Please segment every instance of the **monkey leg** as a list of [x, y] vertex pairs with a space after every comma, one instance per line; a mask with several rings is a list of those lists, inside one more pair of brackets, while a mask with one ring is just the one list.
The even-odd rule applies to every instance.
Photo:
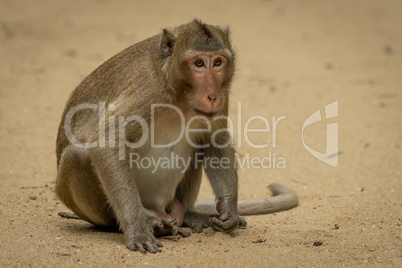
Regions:
[[[189, 169], [186, 173], [184, 178], [181, 183], [180, 183], [176, 192], [176, 196], [179, 202], [183, 205], [184, 213], [183, 226], [190, 227], [194, 232], [198, 233], [202, 232], [203, 228], [206, 228], [210, 226], [210, 219], [213, 217], [219, 216], [218, 212], [212, 213], [200, 213], [195, 210], [194, 205], [197, 198], [200, 187], [202, 176], [202, 171], [201, 166], [198, 168]], [[193, 161], [190, 167], [196, 167]]]
[[61, 158], [56, 183], [56, 193], [65, 205], [73, 211], [78, 217], [95, 225], [116, 227], [116, 221], [113, 212], [108, 203], [95, 171], [93, 170], [89, 156], [85, 150], [71, 145], [69, 145], [63, 152]]

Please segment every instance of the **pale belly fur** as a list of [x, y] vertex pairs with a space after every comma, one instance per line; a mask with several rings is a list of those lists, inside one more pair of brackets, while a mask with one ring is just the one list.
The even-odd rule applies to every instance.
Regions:
[[[186, 170], [190, 167], [193, 154], [192, 148], [187, 142], [185, 138], [175, 144], [166, 148], [151, 148], [150, 144], [146, 144], [135, 154], [130, 156], [132, 167], [135, 171], [134, 175], [141, 200], [145, 208], [164, 212], [167, 205], [174, 199], [176, 190], [178, 185], [185, 175]], [[157, 144], [169, 144], [169, 142], [161, 143]], [[170, 136], [168, 133], [166, 136]]]

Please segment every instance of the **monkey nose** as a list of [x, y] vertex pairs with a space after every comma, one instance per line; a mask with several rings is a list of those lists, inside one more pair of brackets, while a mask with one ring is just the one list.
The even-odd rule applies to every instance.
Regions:
[[208, 95], [208, 99], [212, 102], [214, 102], [216, 100], [216, 96], [211, 94], [212, 95]]

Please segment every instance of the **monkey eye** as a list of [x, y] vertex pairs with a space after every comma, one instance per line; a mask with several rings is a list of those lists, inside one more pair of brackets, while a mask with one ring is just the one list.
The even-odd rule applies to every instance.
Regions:
[[198, 67], [203, 67], [204, 66], [204, 62], [201, 60], [197, 60], [196, 62], [195, 60], [195, 65]]
[[222, 63], [221, 59], [215, 59], [214, 64], [214, 66], [220, 66]]

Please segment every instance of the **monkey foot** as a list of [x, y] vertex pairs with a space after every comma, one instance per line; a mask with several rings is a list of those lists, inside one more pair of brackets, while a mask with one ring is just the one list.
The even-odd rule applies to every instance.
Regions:
[[172, 235], [174, 236], [179, 235], [183, 237], [187, 237], [191, 235], [191, 233], [187, 230], [176, 225], [178, 220], [174, 219], [170, 219], [164, 218], [159, 221], [153, 223], [154, 236], [159, 236]]
[[183, 225], [186, 226], [190, 227], [195, 233], [201, 233], [204, 227], [205, 228], [206, 228], [210, 226], [210, 219], [215, 216], [218, 217], [220, 216], [218, 214], [214, 215], [207, 214], [195, 212], [196, 211], [189, 211], [187, 212], [186, 212], [184, 220]]

